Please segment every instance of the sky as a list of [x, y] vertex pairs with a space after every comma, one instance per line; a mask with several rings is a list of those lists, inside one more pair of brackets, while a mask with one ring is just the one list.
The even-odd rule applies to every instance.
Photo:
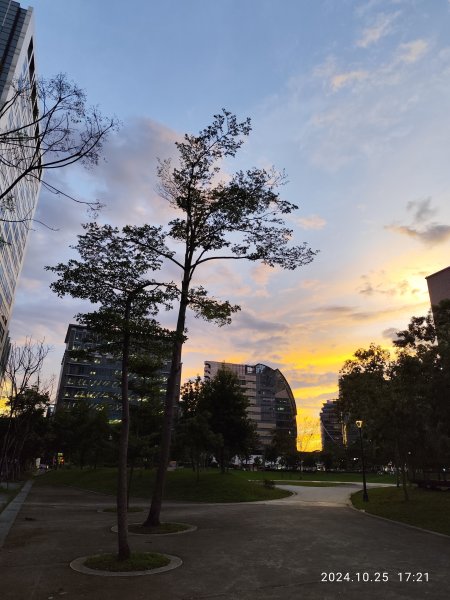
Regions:
[[[203, 373], [204, 360], [267, 364], [282, 371], [292, 387], [301, 418], [316, 423], [323, 402], [337, 397], [338, 371], [355, 350], [373, 342], [389, 348], [396, 331], [406, 327], [411, 317], [425, 314], [430, 306], [425, 277], [450, 265], [450, 77], [450, 0], [181, 0], [151, 1], [34, 0], [37, 69], [44, 78], [63, 72], [87, 91], [89, 102], [121, 120], [121, 130], [107, 142], [102, 162], [89, 172], [78, 166], [52, 173], [49, 181], [82, 201], [99, 200], [105, 205], [98, 220], [116, 225], [167, 222], [171, 212], [157, 193], [156, 159], [176, 156], [174, 142], [186, 132], [197, 133], [211, 122], [212, 116], [225, 107], [243, 120], [250, 116], [253, 131], [234, 162], [224, 165], [230, 173], [239, 168], [275, 166], [286, 171], [288, 182], [281, 190], [282, 197], [300, 207], [288, 218], [293, 244], [305, 242], [319, 252], [311, 264], [291, 272], [255, 264], [218, 264], [203, 271], [200, 281], [216, 296], [242, 306], [232, 325], [221, 328], [190, 317], [183, 357], [183, 379]], [[12, 339], [19, 342], [29, 335], [53, 346], [44, 370], [58, 378], [66, 331], [75, 314], [89, 307], [68, 298], [60, 299], [48, 289], [53, 276], [43, 268], [67, 259], [88, 215], [80, 205], [42, 191], [36, 218], [53, 229], [34, 224], [17, 293], [11, 328]], [[173, 313], [160, 317], [165, 326], [174, 325]]]

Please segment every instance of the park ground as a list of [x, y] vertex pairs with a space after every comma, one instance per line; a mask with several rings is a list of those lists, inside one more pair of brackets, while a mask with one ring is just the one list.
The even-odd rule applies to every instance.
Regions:
[[[199, 527], [195, 532], [149, 539], [145, 536], [131, 536], [131, 543], [135, 551], [156, 551], [179, 556], [184, 564], [174, 571], [146, 577], [95, 577], [73, 572], [68, 566], [73, 558], [115, 550], [116, 538], [110, 529], [115, 517], [102, 509], [114, 504], [114, 497], [64, 486], [34, 485], [21, 509], [0, 553], [0, 568], [2, 572], [2, 600], [45, 600], [58, 598], [100, 600], [250, 600], [362, 598], [447, 599], [449, 538], [372, 518], [347, 506], [297, 501], [295, 496], [275, 500], [252, 503], [198, 503], [166, 502], [163, 514], [164, 520], [188, 522]], [[426, 581], [406, 581], [399, 573], [428, 573]], [[344, 582], [330, 581], [339, 573], [349, 573], [354, 581]], [[149, 503], [133, 497], [133, 505], [144, 507]], [[388, 581], [376, 581], [378, 573], [387, 575]], [[137, 512], [129, 520], [140, 519]]]
[[[448, 597], [448, 587], [450, 538], [373, 518], [344, 504], [308, 500], [307, 494], [350, 492], [355, 486], [349, 485], [316, 488], [287, 485], [299, 492], [297, 496], [247, 503], [207, 503], [166, 501], [163, 513], [164, 520], [188, 522], [199, 527], [195, 532], [149, 539], [145, 536], [131, 536], [132, 548], [137, 551], [156, 551], [179, 556], [184, 564], [176, 570], [147, 577], [95, 577], [73, 572], [67, 565], [76, 557], [115, 550], [116, 538], [110, 530], [115, 516], [102, 510], [113, 505], [115, 497], [67, 486], [43, 485], [43, 478], [42, 483], [31, 488], [0, 553], [0, 568], [2, 572], [2, 600], [44, 600], [61, 598], [107, 600], [250, 600], [362, 598], [443, 599]], [[135, 496], [131, 503], [145, 510], [149, 502]], [[336, 581], [339, 573], [348, 574], [350, 581]], [[140, 521], [140, 512], [130, 515], [130, 521]]]

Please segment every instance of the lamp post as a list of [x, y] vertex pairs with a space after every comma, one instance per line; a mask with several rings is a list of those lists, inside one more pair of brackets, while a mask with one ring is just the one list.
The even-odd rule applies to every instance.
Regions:
[[360, 443], [361, 449], [362, 468], [363, 480], [363, 501], [368, 503], [369, 499], [367, 491], [366, 478], [365, 468], [364, 453], [362, 437], [362, 432], [363, 420], [357, 420], [356, 425], [359, 430]]

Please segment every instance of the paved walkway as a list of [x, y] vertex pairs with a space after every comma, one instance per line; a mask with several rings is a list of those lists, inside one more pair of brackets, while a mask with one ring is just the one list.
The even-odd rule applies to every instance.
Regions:
[[[443, 600], [448, 598], [450, 539], [371, 518], [344, 505], [323, 506], [305, 498], [312, 488], [294, 488], [300, 494], [295, 498], [272, 502], [219, 505], [167, 504], [163, 514], [165, 520], [189, 522], [199, 526], [196, 532], [163, 537], [129, 536], [133, 550], [154, 550], [181, 557], [184, 565], [173, 571], [145, 577], [104, 578], [80, 574], [69, 569], [68, 563], [76, 557], [115, 550], [116, 536], [109, 531], [114, 522], [114, 514], [97, 511], [114, 503], [114, 498], [68, 488], [33, 486], [0, 552], [0, 596], [2, 600], [171, 600], [303, 600], [366, 599]], [[398, 573], [428, 572], [429, 582], [401, 581]], [[350, 574], [351, 582], [323, 582], [337, 572]], [[383, 572], [390, 581], [358, 583], [358, 579], [375, 579]], [[131, 521], [143, 520], [144, 513], [131, 513]], [[338, 488], [315, 488], [321, 492]], [[134, 504], [147, 504], [137, 500]]]
[[[289, 498], [283, 499], [283, 501], [292, 504], [304, 504], [320, 506], [351, 506], [350, 495], [362, 489], [362, 484], [357, 483], [343, 482], [338, 486], [320, 487], [293, 485], [276, 482], [277, 487], [291, 491], [294, 495]], [[368, 489], [379, 487], [392, 487], [392, 484], [371, 484], [367, 484]]]

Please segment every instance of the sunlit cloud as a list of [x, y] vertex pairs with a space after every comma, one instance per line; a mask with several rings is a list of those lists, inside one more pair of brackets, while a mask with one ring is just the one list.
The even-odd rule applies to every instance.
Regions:
[[351, 72], [342, 73], [334, 75], [331, 79], [331, 86], [334, 92], [352, 83], [361, 81], [368, 78], [369, 74], [368, 71], [361, 70], [349, 71]]
[[296, 222], [302, 229], [309, 230], [320, 230], [324, 228], [326, 224], [326, 220], [321, 217], [316, 215], [310, 215], [312, 216], [301, 218], [296, 218]]
[[422, 58], [426, 53], [428, 51], [429, 45], [427, 41], [422, 39], [418, 39], [408, 43], [401, 44], [399, 48], [398, 57], [398, 61], [406, 63], [414, 63]]
[[399, 12], [388, 14], [378, 14], [373, 25], [364, 29], [360, 37], [356, 42], [357, 47], [366, 48], [376, 43], [392, 32], [393, 24], [400, 14]]

